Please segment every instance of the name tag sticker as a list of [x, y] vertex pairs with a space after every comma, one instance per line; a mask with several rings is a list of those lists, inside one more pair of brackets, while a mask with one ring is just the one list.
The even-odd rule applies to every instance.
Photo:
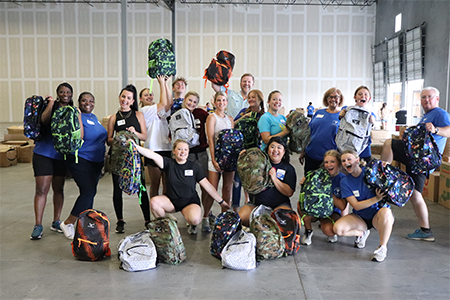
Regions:
[[95, 125], [95, 122], [91, 121], [92, 120], [87, 120], [87, 123], [90, 125]]
[[322, 118], [325, 116], [321, 114], [318, 114], [317, 116], [316, 114], [316, 118]]
[[185, 170], [185, 176], [193, 176], [193, 170], [191, 169], [189, 170]]
[[360, 195], [359, 190], [355, 190], [354, 189], [353, 194], [355, 197], [359, 197]]
[[121, 126], [126, 124], [125, 120], [121, 119], [123, 120], [118, 120], [117, 123], [118, 126]]
[[278, 169], [276, 173], [276, 177], [280, 180], [283, 180], [285, 176], [286, 171], [282, 169]]

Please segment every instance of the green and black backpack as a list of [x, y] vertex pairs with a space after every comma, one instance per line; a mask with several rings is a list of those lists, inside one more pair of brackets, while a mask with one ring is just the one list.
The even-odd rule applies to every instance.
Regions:
[[76, 163], [78, 160], [78, 149], [80, 149], [83, 143], [81, 136], [81, 128], [82, 124], [79, 123], [78, 116], [79, 114], [78, 109], [69, 105], [67, 106], [61, 107], [54, 111], [51, 122], [51, 130], [53, 142], [55, 147], [56, 151], [64, 155], [74, 153], [76, 158]]
[[306, 215], [318, 218], [328, 218], [333, 212], [334, 204], [332, 194], [332, 180], [328, 171], [322, 168], [316, 170], [310, 171], [306, 174], [306, 179], [301, 188], [299, 199], [299, 206], [304, 216]]
[[154, 79], [159, 75], [163, 75], [170, 76], [176, 74], [176, 62], [173, 44], [169, 39], [160, 38], [150, 43], [148, 50], [148, 76]]

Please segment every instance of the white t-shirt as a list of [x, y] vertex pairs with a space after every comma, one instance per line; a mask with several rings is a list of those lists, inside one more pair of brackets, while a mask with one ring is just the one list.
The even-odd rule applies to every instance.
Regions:
[[169, 135], [169, 128], [167, 120], [169, 113], [162, 109], [158, 114], [157, 107], [157, 103], [149, 106], [144, 106], [141, 110], [144, 116], [146, 122], [147, 132], [147, 138], [143, 146], [154, 151], [171, 151], [172, 149], [170, 142]]

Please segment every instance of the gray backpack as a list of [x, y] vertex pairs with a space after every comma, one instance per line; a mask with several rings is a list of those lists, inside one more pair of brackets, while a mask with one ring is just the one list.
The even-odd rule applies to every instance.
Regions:
[[130, 271], [130, 272], [147, 270], [152, 269], [156, 267], [157, 255], [156, 248], [151, 238], [148, 229], [140, 232], [130, 235], [126, 237], [119, 242], [118, 249], [119, 260], [122, 262], [120, 267], [126, 271]]
[[371, 113], [366, 109], [362, 107], [355, 106], [351, 106], [346, 108], [346, 112], [345, 117], [341, 119], [339, 128], [335, 140], [337, 147], [340, 152], [347, 150], [352, 150], [360, 154], [369, 144], [370, 136], [372, 125], [369, 121]]
[[222, 249], [221, 258], [223, 267], [235, 270], [251, 270], [256, 268], [256, 238], [252, 233], [248, 233], [240, 229], [228, 242], [223, 250]]
[[171, 137], [172, 144], [178, 139], [184, 140], [188, 143], [190, 148], [200, 145], [199, 139], [199, 135], [195, 127], [194, 118], [191, 112], [187, 108], [182, 108], [176, 112], [172, 115], [169, 122], [169, 126]]

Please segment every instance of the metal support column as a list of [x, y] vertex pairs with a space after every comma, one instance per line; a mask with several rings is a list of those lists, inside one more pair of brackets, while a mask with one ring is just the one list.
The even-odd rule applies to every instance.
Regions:
[[122, 60], [122, 87], [125, 87], [128, 83], [128, 44], [127, 23], [127, 0], [121, 0], [121, 38]]

